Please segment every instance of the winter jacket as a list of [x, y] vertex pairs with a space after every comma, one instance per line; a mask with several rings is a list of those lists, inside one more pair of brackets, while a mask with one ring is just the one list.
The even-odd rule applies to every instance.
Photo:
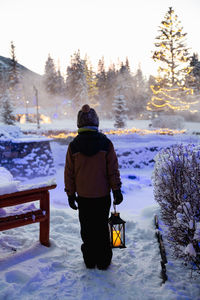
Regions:
[[97, 131], [83, 131], [70, 143], [67, 151], [66, 158], [64, 178], [65, 180], [65, 189], [68, 195], [72, 195], [76, 193], [81, 197], [92, 198], [103, 197], [110, 193], [110, 189], [115, 190], [119, 189], [121, 186], [120, 174], [119, 174], [117, 157], [112, 143], [105, 135]]

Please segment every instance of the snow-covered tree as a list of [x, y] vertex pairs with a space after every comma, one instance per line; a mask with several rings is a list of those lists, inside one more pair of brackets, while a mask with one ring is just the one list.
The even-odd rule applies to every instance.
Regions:
[[56, 95], [63, 96], [65, 92], [65, 85], [63, 76], [61, 74], [60, 68], [58, 68], [58, 71], [56, 73], [55, 83], [54, 87], [55, 93]]
[[57, 74], [55, 64], [49, 53], [48, 58], [45, 64], [44, 82], [45, 87], [47, 92], [52, 95], [55, 95], [57, 90]]
[[155, 47], [158, 49], [153, 52], [153, 58], [158, 64], [158, 75], [156, 79], [157, 83], [153, 86], [151, 86], [152, 92], [152, 96], [151, 101], [148, 102], [147, 109], [153, 111], [162, 111], [169, 112], [190, 110], [193, 104], [196, 104], [194, 99], [191, 96], [193, 91], [185, 86], [186, 77], [190, 70], [189, 62], [190, 58], [189, 51], [186, 45], [186, 33], [183, 32], [183, 28], [179, 20], [172, 7], [170, 7], [159, 27], [159, 34], [156, 38]]
[[94, 107], [97, 105], [99, 105], [97, 97], [98, 93], [97, 81], [95, 73], [93, 70], [91, 62], [90, 62], [88, 57], [86, 55], [85, 59], [85, 63], [86, 79], [88, 90], [88, 97], [90, 105]]
[[98, 62], [98, 70], [97, 68], [96, 78], [97, 84], [96, 84], [98, 89], [97, 100], [100, 105], [100, 109], [102, 113], [106, 111], [105, 106], [107, 97], [107, 93], [106, 88], [107, 90], [106, 81], [107, 79], [105, 67], [104, 57], [102, 57]]
[[119, 86], [117, 90], [117, 93], [113, 102], [113, 111], [115, 120], [114, 127], [119, 128], [124, 128], [126, 124], [127, 116], [127, 112], [126, 101], [124, 96], [122, 93], [123, 89], [122, 86]]
[[74, 109], [76, 109], [84, 104], [88, 102], [88, 87], [86, 75], [86, 64], [85, 60], [81, 59], [80, 55], [80, 51], [79, 51], [74, 53], [74, 54], [71, 58], [70, 66], [67, 67], [67, 80], [66, 78], [67, 91], [68, 97], [73, 100], [72, 106], [73, 104]]
[[20, 79], [20, 73], [19, 68], [17, 64], [16, 54], [15, 52], [15, 48], [16, 48], [12, 40], [11, 43], [11, 51], [10, 49], [11, 55], [11, 65], [8, 71], [9, 73], [9, 84], [10, 88], [13, 88], [19, 83]]
[[117, 72], [115, 67], [115, 63], [114, 65], [113, 63], [109, 65], [108, 70], [106, 73], [106, 80], [105, 84], [106, 100], [103, 105], [104, 107], [104, 109], [107, 113], [107, 115], [109, 118], [112, 110], [112, 106], [113, 100], [116, 94], [117, 82]]
[[1, 116], [3, 123], [9, 125], [13, 125], [15, 122], [15, 118], [13, 112], [13, 108], [10, 97], [9, 90], [10, 89], [4, 89], [3, 93], [0, 96], [0, 100], [1, 108], [0, 110]]
[[140, 65], [139, 65], [137, 71], [136, 69], [136, 73], [132, 76], [132, 83], [131, 87], [132, 87], [131, 91], [132, 91], [131, 97], [128, 106], [129, 104], [131, 115], [131, 116], [136, 117], [140, 117], [140, 115], [144, 113], [146, 109], [147, 100], [149, 95], [148, 94], [148, 88], [147, 83], [145, 79]]
[[4, 78], [6, 78], [6, 85], [9, 90], [9, 97], [14, 107], [23, 106], [24, 104], [24, 95], [23, 78], [22, 73], [20, 69], [19, 65], [16, 58], [16, 53], [15, 48], [16, 48], [13, 42], [11, 42], [11, 63], [10, 67], [6, 71], [4, 75]]
[[200, 63], [197, 52], [196, 54], [195, 52], [191, 58], [190, 65], [191, 70], [187, 76], [187, 86], [191, 87], [193, 90], [195, 94], [199, 95], [200, 93]]

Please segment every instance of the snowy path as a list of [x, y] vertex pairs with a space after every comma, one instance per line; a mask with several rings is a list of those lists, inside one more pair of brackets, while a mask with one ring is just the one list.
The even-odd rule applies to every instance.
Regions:
[[[126, 221], [126, 249], [114, 249], [112, 264], [107, 271], [85, 269], [80, 249], [81, 244], [77, 212], [68, 208], [66, 195], [63, 190], [63, 164], [66, 148], [55, 143], [53, 147], [53, 151], [57, 170], [56, 180], [58, 185], [56, 189], [51, 191], [51, 247], [47, 248], [38, 244], [38, 224], [18, 228], [5, 232], [0, 232], [0, 300], [38, 300], [42, 299], [53, 300], [141, 300], [159, 299], [170, 300], [176, 299], [181, 300], [200, 300], [200, 279], [191, 280], [189, 271], [181, 265], [181, 261], [176, 261], [171, 257], [169, 248], [167, 247], [167, 257], [169, 261], [167, 268], [168, 281], [163, 286], [160, 276], [160, 255], [153, 222], [154, 215], [159, 213], [159, 209], [153, 198], [153, 194], [150, 177], [152, 169], [125, 169], [121, 171], [125, 201], [118, 207], [122, 218]], [[13, 252], [12, 248], [18, 250]]]
[[21, 229], [14, 229], [7, 234], [4, 239], [1, 235], [1, 241], [17, 248], [17, 252], [9, 255], [9, 257], [0, 260], [1, 273], [0, 282], [0, 299], [7, 299], [12, 300], [23, 299], [70, 299], [77, 300], [81, 299], [96, 300], [107, 300], [114, 299], [118, 300], [149, 299], [199, 299], [197, 296], [200, 290], [198, 283], [187, 282], [187, 286], [185, 286], [185, 277], [180, 265], [176, 272], [176, 270], [172, 263], [167, 267], [168, 274], [170, 281], [161, 286], [160, 269], [160, 260], [158, 246], [154, 234], [152, 215], [155, 211], [151, 208], [144, 210], [137, 220], [133, 220], [134, 218], [123, 213], [127, 222], [127, 249], [115, 249], [111, 266], [107, 271], [91, 270], [87, 270], [84, 265], [80, 251], [79, 227], [76, 212], [67, 209], [53, 209], [51, 215], [51, 239], [52, 245], [49, 249], [42, 246], [37, 242], [38, 234], [36, 229], [37, 225], [28, 226]]
[[[23, 299], [42, 299], [45, 295], [45, 299], [127, 299], [151, 299], [150, 295], [153, 295], [152, 299], [155, 299], [155, 295], [154, 290], [160, 286], [161, 279], [159, 277], [160, 268], [157, 254], [158, 248], [154, 236], [154, 232], [150, 219], [150, 229], [142, 228], [142, 224], [127, 217], [127, 249], [115, 249], [112, 264], [108, 271], [91, 270], [87, 270], [83, 263], [80, 248], [79, 227], [76, 213], [67, 209], [59, 210], [53, 209], [51, 215], [51, 237], [52, 245], [50, 249], [44, 247], [35, 242], [32, 245], [32, 237], [37, 241], [37, 234], [36, 225], [28, 226], [21, 229], [19, 235], [19, 229], [12, 230], [9, 235], [5, 235], [5, 239], [1, 236], [1, 242], [17, 248], [17, 252], [6, 258], [0, 260], [1, 271], [0, 286], [0, 299], [20, 299], [23, 295]], [[159, 297], [161, 300], [162, 291]]]

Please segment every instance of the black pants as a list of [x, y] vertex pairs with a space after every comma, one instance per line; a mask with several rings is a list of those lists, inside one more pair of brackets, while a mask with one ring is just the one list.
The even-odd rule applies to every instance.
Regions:
[[81, 230], [81, 235], [83, 243], [81, 247], [85, 264], [89, 268], [93, 268], [96, 264], [99, 269], [106, 269], [110, 264], [112, 257], [112, 249], [110, 245], [108, 222], [109, 213], [111, 204], [111, 200], [110, 195], [104, 197], [98, 198], [86, 198], [80, 197], [78, 198], [79, 218]]

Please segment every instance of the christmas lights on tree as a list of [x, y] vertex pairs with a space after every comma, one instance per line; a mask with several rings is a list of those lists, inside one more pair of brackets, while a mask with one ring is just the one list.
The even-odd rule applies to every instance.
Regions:
[[152, 95], [151, 100], [147, 104], [147, 110], [157, 112], [163, 112], [186, 111], [195, 112], [194, 107], [199, 101], [194, 93], [192, 88], [186, 86], [186, 79], [191, 74], [192, 69], [189, 63], [190, 59], [188, 48], [185, 46], [186, 38], [186, 33], [183, 33], [183, 28], [179, 20], [172, 7], [170, 7], [159, 27], [159, 34], [156, 38], [155, 47], [158, 49], [154, 51], [152, 59], [159, 64], [158, 71], [158, 75], [155, 79], [156, 81], [155, 85], [151, 85]]

